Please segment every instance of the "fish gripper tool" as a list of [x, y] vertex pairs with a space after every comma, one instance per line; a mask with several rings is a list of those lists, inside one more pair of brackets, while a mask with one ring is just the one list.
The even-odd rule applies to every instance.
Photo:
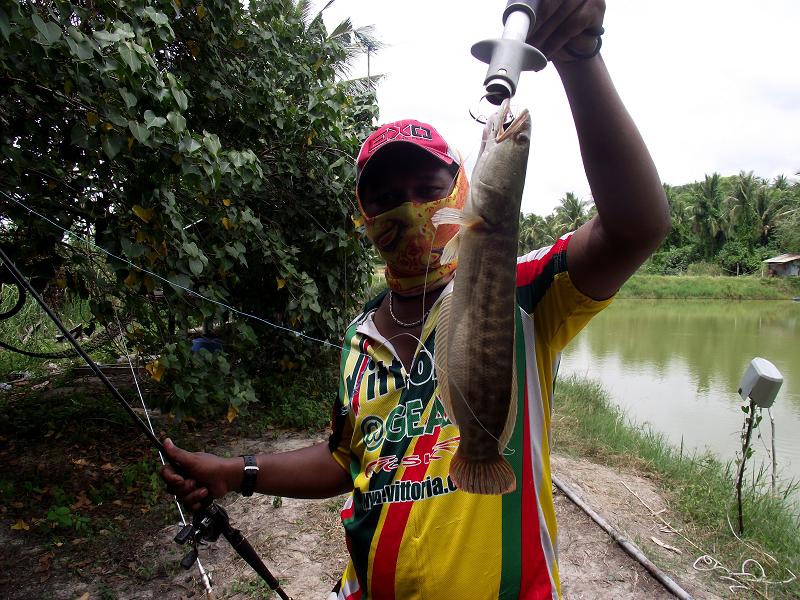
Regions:
[[530, 70], [539, 71], [547, 65], [547, 58], [537, 49], [530, 44], [536, 19], [536, 14], [541, 0], [508, 0], [503, 16], [504, 31], [501, 38], [480, 41], [472, 46], [471, 52], [474, 57], [489, 65], [483, 85], [486, 91], [486, 98], [491, 104], [498, 105], [504, 100], [514, 96], [521, 72]]

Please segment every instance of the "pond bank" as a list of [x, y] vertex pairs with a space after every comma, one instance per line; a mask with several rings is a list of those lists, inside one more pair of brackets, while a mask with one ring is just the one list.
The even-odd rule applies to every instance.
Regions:
[[656, 299], [667, 298], [682, 299], [687, 298], [750, 300], [775, 300], [790, 299], [800, 296], [800, 277], [772, 277], [742, 276], [738, 277], [722, 276], [666, 276], [637, 274], [630, 278], [617, 294], [617, 298], [643, 298]]
[[[620, 411], [612, 405], [600, 385], [584, 379], [564, 378], [557, 383], [553, 426], [555, 451], [580, 457], [624, 471], [636, 472], [653, 481], [682, 525], [683, 535], [692, 541], [697, 557], [713, 550], [713, 558], [733, 573], [742, 571], [742, 564], [749, 559], [758, 560], [770, 582], [785, 581], [800, 572], [800, 519], [791, 500], [786, 500], [785, 494], [798, 493], [796, 488], [779, 490], [777, 495], [762, 494], [751, 486], [747, 491], [744, 506], [745, 533], [739, 541], [731, 532], [727, 521], [736, 522], [736, 514], [732, 464], [725, 465], [710, 455], [688, 455], [668, 445], [660, 434], [631, 426]], [[800, 598], [800, 581], [783, 584], [760, 584], [753, 597], [767, 589], [769, 598]]]

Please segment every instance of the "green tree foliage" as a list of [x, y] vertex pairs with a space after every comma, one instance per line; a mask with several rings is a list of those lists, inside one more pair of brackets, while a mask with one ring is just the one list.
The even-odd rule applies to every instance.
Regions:
[[540, 216], [533, 213], [520, 215], [519, 255], [542, 247], [553, 244], [558, 238], [568, 232], [573, 231], [592, 218], [595, 213], [595, 208], [591, 201], [582, 200], [572, 192], [567, 192], [553, 212], [545, 217]]
[[552, 244], [555, 240], [554, 233], [550, 224], [542, 217], [533, 213], [527, 214], [520, 213], [519, 240], [518, 253], [521, 255], [542, 247]]
[[[368, 281], [371, 270], [365, 242], [354, 233], [353, 157], [376, 117], [375, 99], [368, 85], [341, 77], [369, 31], [355, 31], [347, 20], [329, 35], [319, 15], [310, 19], [307, 2], [285, 0], [238, 2], [215, 0], [52, 2], [14, 0], [0, 7], [0, 124], [0, 189], [9, 196], [1, 196], [0, 241], [40, 289], [59, 286], [69, 294], [90, 299], [94, 318], [103, 324], [115, 320], [115, 306], [139, 352], [162, 355], [150, 370], [174, 391], [163, 407], [177, 414], [243, 410], [257, 395], [253, 384], [259, 373], [319, 353], [318, 348], [280, 330], [232, 315], [224, 306], [198, 299], [189, 289], [285, 327], [328, 339], [337, 339], [359, 291]], [[223, 353], [191, 352], [186, 332], [201, 325], [217, 328], [225, 343]], [[8, 197], [22, 202], [62, 227], [139, 266], [141, 270], [112, 259], [29, 213]], [[167, 277], [169, 285], [142, 270]]]
[[591, 216], [588, 210], [591, 203], [581, 199], [571, 192], [567, 192], [564, 197], [560, 200], [560, 204], [556, 207], [554, 212], [555, 222], [556, 238], [568, 232], [573, 231], [589, 220]]
[[[645, 267], [649, 272], [668, 275], [688, 273], [692, 264], [696, 270], [716, 269], [731, 275], [759, 272], [764, 259], [784, 252], [800, 252], [800, 182], [780, 175], [771, 182], [750, 172], [742, 172], [734, 176], [724, 177], [717, 173], [705, 176], [704, 181], [676, 186], [663, 184], [671, 215], [671, 230], [658, 252], [653, 255]], [[595, 212], [594, 205], [567, 192], [550, 215], [521, 214], [520, 219], [520, 254], [550, 244], [561, 235], [577, 228], [591, 218]]]
[[778, 222], [776, 229], [776, 241], [780, 248], [785, 251], [791, 253], [800, 253], [800, 204], [799, 206], [787, 212], [784, 218]]
[[707, 260], [712, 259], [714, 255], [723, 245], [727, 237], [730, 222], [726, 208], [725, 196], [721, 183], [721, 176], [717, 173], [708, 176], [692, 190], [688, 207], [691, 215], [693, 233], [696, 235], [703, 258]]

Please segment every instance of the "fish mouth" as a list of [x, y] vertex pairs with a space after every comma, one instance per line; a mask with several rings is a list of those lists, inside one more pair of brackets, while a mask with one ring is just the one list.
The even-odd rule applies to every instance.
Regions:
[[530, 115], [528, 110], [524, 109], [520, 114], [516, 116], [508, 126], [504, 126], [505, 121], [510, 111], [510, 99], [505, 99], [498, 112], [496, 125], [497, 127], [497, 134], [495, 138], [496, 143], [500, 143], [515, 136], [520, 130], [524, 128], [530, 119]]

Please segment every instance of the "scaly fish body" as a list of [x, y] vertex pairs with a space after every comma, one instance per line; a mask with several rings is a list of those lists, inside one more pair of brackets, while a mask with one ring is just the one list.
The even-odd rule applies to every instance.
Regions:
[[449, 416], [460, 428], [460, 444], [451, 462], [450, 477], [460, 489], [471, 493], [498, 494], [513, 491], [516, 485], [514, 473], [502, 453], [513, 429], [516, 416], [516, 389], [514, 362], [514, 323], [519, 215], [530, 143], [530, 116], [525, 110], [506, 129], [502, 126], [509, 108], [506, 102], [487, 125], [488, 138], [472, 174], [469, 199], [463, 211], [445, 209], [435, 215], [433, 223], [456, 222], [462, 226], [452, 246], [444, 252], [457, 252], [458, 264], [453, 293], [443, 303], [437, 330], [436, 359], [441, 395]]

